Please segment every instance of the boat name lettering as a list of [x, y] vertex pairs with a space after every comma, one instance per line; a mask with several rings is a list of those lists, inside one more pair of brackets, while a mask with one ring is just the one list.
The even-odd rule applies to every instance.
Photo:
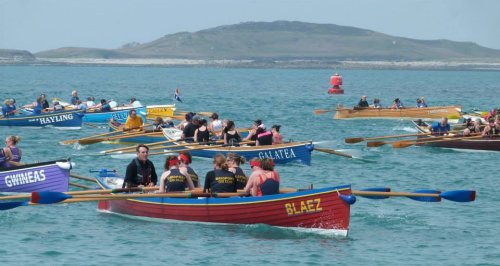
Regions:
[[148, 113], [160, 113], [167, 112], [171, 110], [171, 108], [161, 107], [158, 107], [154, 108], [148, 108]]
[[128, 112], [117, 112], [112, 114], [112, 118], [115, 120], [123, 120], [127, 119], [128, 115]]
[[435, 110], [429, 110], [428, 112], [429, 114], [436, 113], [448, 113], [448, 110], [446, 109], [439, 109]]
[[46, 177], [44, 172], [45, 170], [41, 169], [43, 170], [36, 171], [32, 171], [17, 173], [11, 175], [7, 175], [4, 179], [5, 183], [7, 187], [11, 187], [21, 185], [32, 183], [45, 181]]
[[270, 158], [274, 160], [278, 160], [287, 159], [296, 158], [296, 156], [294, 150], [291, 148], [287, 149], [281, 149], [259, 152], [259, 158]]
[[320, 198], [315, 198], [317, 199], [313, 199], [302, 201], [299, 203], [294, 202], [290, 203], [286, 203], [284, 206], [288, 216], [300, 215], [302, 214], [313, 213], [322, 211], [322, 207], [320, 206], [321, 200]]
[[64, 114], [55, 116], [40, 117], [39, 120], [41, 125], [48, 124], [65, 121], [72, 120], [73, 120], [73, 114]]

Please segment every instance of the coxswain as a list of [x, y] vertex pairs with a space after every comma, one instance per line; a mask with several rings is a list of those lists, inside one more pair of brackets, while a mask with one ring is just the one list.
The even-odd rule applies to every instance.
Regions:
[[367, 100], [367, 96], [365, 96], [363, 95], [359, 101], [356, 107], [361, 108], [368, 108], [369, 106], [369, 104]]
[[164, 166], [164, 172], [161, 176], [160, 181], [160, 185], [159, 192], [171, 192], [184, 191], [186, 187], [190, 190], [194, 189], [193, 181], [191, 180], [190, 176], [186, 170], [186, 168], [179, 168], [179, 160], [176, 156], [172, 155], [167, 157]]
[[149, 151], [149, 147], [143, 144], [139, 144], [136, 148], [136, 153], [137, 157], [131, 161], [127, 167], [124, 182], [122, 187], [125, 188], [126, 187], [131, 188], [129, 187], [147, 186], [151, 187], [156, 185], [158, 177], [157, 176], [154, 165], [148, 158]]
[[76, 105], [78, 100], [79, 100], [78, 94], [77, 90], [73, 90], [71, 94], [71, 96], [69, 100], [69, 104], [74, 105]]

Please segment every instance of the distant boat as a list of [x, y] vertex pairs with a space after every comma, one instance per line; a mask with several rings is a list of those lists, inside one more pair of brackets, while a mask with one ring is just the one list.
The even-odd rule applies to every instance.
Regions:
[[47, 113], [43, 113], [39, 115], [27, 114], [22, 114], [6, 117], [0, 118], [0, 126], [15, 126], [38, 127], [45, 127], [49, 126], [54, 127], [69, 127], [80, 128], [82, 125], [83, 117], [85, 116], [83, 110], [72, 110], [70, 111], [59, 111]]
[[450, 119], [457, 119], [461, 117], [461, 106], [438, 106], [419, 108], [414, 107], [397, 109], [387, 108], [361, 108], [355, 107], [352, 109], [340, 105], [336, 107], [335, 119], [441, 119], [442, 117], [446, 117]]
[[69, 181], [69, 177], [71, 166], [70, 160], [60, 160], [58, 161], [51, 161], [32, 164], [27, 164], [19, 166], [15, 166], [10, 168], [0, 168], [0, 193], [5, 192], [24, 192], [47, 191], [64, 192], [68, 191]]

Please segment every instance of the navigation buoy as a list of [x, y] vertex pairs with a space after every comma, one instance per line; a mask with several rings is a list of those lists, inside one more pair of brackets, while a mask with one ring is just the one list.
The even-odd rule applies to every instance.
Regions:
[[328, 91], [329, 94], [344, 94], [344, 90], [341, 88], [342, 82], [342, 76], [341, 76], [337, 73], [336, 73], [330, 77], [330, 83], [331, 85]]

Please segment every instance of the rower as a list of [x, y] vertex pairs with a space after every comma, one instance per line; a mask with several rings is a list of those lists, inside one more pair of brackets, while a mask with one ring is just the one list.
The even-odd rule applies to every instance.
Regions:
[[226, 159], [223, 154], [218, 154], [214, 156], [213, 163], [213, 168], [215, 169], [210, 171], [206, 174], [204, 187], [203, 192], [219, 193], [224, 192], [236, 192], [236, 179], [235, 174], [229, 171], [229, 167], [226, 161]]
[[199, 177], [195, 170], [191, 167], [190, 166], [190, 165], [192, 161], [192, 156], [189, 151], [180, 151], [178, 157], [180, 164], [179, 163], [179, 168], [185, 168], [191, 179], [195, 188], [200, 186]]
[[235, 174], [236, 180], [236, 185], [237, 189], [243, 189], [246, 185], [248, 178], [245, 173], [244, 171], [240, 166], [240, 165], [245, 163], [245, 158], [235, 153], [229, 153], [227, 156], [227, 162], [229, 167], [229, 171], [233, 172]]
[[494, 135], [498, 136], [500, 132], [500, 115], [496, 115], [496, 117], [490, 116], [488, 120], [488, 125], [486, 125], [482, 133], [482, 136], [490, 136], [490, 137]]
[[480, 128], [481, 124], [481, 120], [480, 118], [476, 118], [474, 122], [472, 122], [471, 118], [468, 118], [465, 122], [465, 127], [466, 127], [463, 131], [463, 136], [470, 136], [472, 132], [473, 133], [479, 133], [481, 132]]
[[133, 109], [129, 111], [129, 114], [126, 121], [125, 126], [123, 130], [139, 129], [142, 128], [143, 122], [142, 117], [138, 116], [137, 115], [137, 111], [134, 109]]
[[10, 158], [8, 162], [6, 163], [6, 167], [11, 167], [16, 165], [13, 164], [9, 164], [9, 162], [19, 163], [21, 161], [22, 153], [21, 149], [15, 146], [19, 143], [21, 137], [12, 135], [7, 137], [5, 141], [6, 145], [6, 147], [2, 149], [4, 150], [6, 154], [10, 154]]
[[367, 96], [363, 95], [359, 101], [356, 107], [361, 108], [368, 108], [369, 106], [369, 104], [367, 100]]
[[279, 194], [279, 190], [280, 180], [278, 172], [274, 170], [274, 161], [270, 158], [264, 158], [260, 160], [260, 166], [263, 171], [257, 171], [252, 174], [245, 188], [245, 192], [250, 192], [252, 196], [259, 196]]
[[441, 135], [448, 134], [451, 128], [450, 129], [450, 124], [448, 123], [448, 119], [447, 117], [443, 117], [440, 122], [437, 122], [429, 126], [429, 130], [433, 133], [436, 133], [433, 135]]
[[165, 163], [164, 168], [165, 172], [162, 175], [160, 179], [160, 187], [159, 191], [162, 193], [165, 192], [169, 192], [184, 191], [187, 186], [190, 191], [194, 189], [193, 181], [191, 180], [190, 176], [185, 168], [179, 168], [179, 160], [176, 156], [172, 155], [167, 157]]

